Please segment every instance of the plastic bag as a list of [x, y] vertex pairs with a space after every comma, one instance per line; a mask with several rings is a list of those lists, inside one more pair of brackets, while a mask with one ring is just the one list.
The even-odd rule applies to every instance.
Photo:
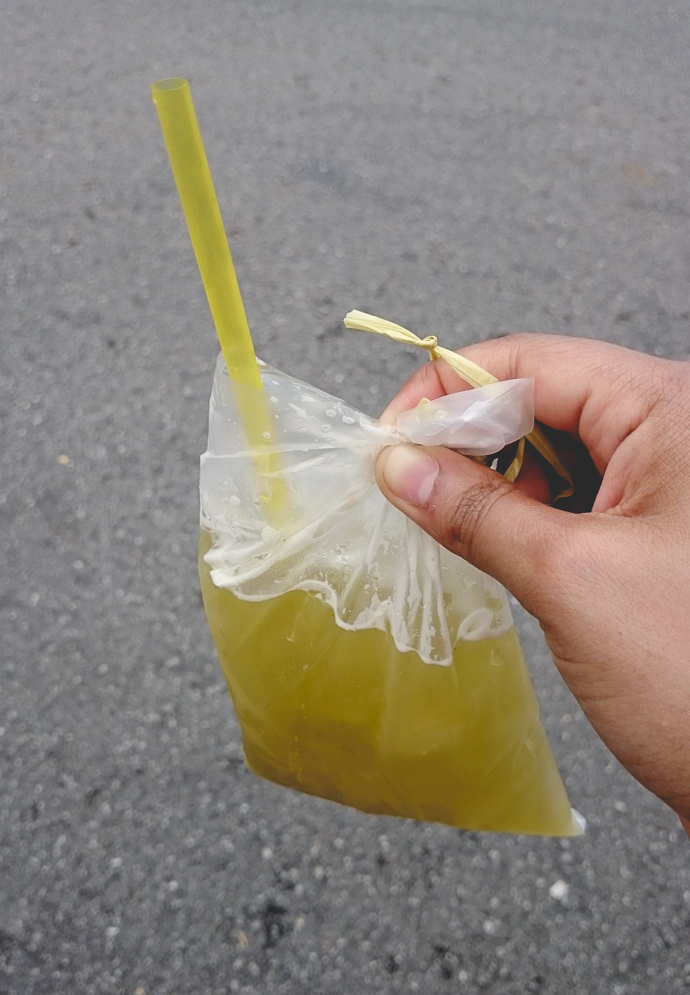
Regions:
[[209, 443], [201, 463], [201, 582], [210, 627], [240, 720], [247, 762], [254, 771], [279, 783], [372, 812], [442, 822], [465, 828], [562, 835], [579, 834], [582, 825], [570, 808], [538, 714], [538, 707], [513, 624], [505, 592], [497, 582], [443, 548], [385, 500], [374, 482], [373, 463], [381, 447], [408, 441], [447, 445], [472, 455], [488, 455], [526, 434], [532, 427], [531, 381], [512, 381], [450, 395], [402, 414], [396, 427], [384, 426], [336, 398], [264, 365], [262, 378], [274, 425], [271, 474], [287, 483], [291, 510], [284, 525], [276, 523], [257, 488], [257, 464], [266, 454], [248, 450], [231, 383], [221, 356], [217, 365], [210, 408]]
[[527, 435], [534, 427], [533, 379], [517, 379], [493, 384], [444, 396], [434, 401], [425, 401], [413, 409], [401, 413], [398, 417], [396, 427], [406, 441], [428, 446], [445, 446], [456, 449], [465, 455], [486, 456], [498, 452], [509, 444]]

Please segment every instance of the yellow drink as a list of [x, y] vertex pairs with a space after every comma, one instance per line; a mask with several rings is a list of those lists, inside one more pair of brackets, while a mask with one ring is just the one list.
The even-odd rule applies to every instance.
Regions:
[[314, 595], [297, 590], [266, 601], [248, 602], [213, 584], [203, 556], [210, 547], [210, 536], [202, 534], [199, 563], [202, 593], [210, 628], [240, 721], [246, 760], [251, 770], [271, 781], [374, 813], [435, 821], [467, 829], [573, 836], [578, 830], [538, 714], [538, 705], [515, 631], [477, 642], [458, 642], [451, 667], [423, 663], [415, 652], [399, 652], [388, 634], [376, 629], [349, 631], [337, 626], [331, 607]]

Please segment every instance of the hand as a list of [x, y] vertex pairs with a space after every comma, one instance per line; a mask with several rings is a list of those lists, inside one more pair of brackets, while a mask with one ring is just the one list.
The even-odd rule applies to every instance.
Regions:
[[[602, 479], [590, 513], [575, 514], [545, 505], [544, 477], [531, 465], [524, 479], [512, 485], [497, 473], [447, 449], [406, 446], [384, 449], [377, 462], [377, 479], [383, 495], [442, 544], [500, 581], [540, 623], [559, 671], [603, 741], [630, 772], [677, 813], [690, 834], [690, 364], [657, 359], [610, 344], [544, 335], [517, 335], [465, 348], [460, 352], [502, 380], [519, 377], [535, 378], [535, 418], [586, 447]], [[421, 368], [402, 389], [384, 414], [387, 421], [426, 398], [432, 399], [466, 387], [442, 360]]]

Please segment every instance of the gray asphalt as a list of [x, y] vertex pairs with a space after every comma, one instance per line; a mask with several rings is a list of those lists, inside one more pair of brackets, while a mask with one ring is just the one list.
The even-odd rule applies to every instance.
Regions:
[[363, 992], [622, 995], [683, 992], [690, 986], [690, 848], [674, 817], [618, 767], [591, 731], [554, 671], [534, 621], [518, 616], [548, 730], [573, 803], [590, 820], [587, 837], [574, 842], [482, 835], [364, 815], [264, 783], [243, 769], [238, 729], [206, 629], [195, 572], [198, 456], [202, 452], [216, 343], [149, 96], [150, 81], [173, 74], [190, 78], [255, 339], [264, 359], [376, 413], [421, 360], [416, 353], [340, 329], [341, 317], [354, 306], [392, 318], [451, 347], [520, 328], [599, 337], [669, 357], [690, 356], [689, 16], [685, 5], [664, 0], [525, 0], [519, 4], [438, 0], [205, 0], [7, 1], [0, 16], [0, 367], [2, 434], [0, 571], [0, 994], [219, 995], [231, 992], [342, 995]]

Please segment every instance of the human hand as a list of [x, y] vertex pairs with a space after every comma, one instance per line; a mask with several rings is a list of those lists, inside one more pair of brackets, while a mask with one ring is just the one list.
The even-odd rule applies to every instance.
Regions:
[[[500, 379], [534, 377], [536, 419], [584, 444], [602, 478], [591, 512], [576, 514], [548, 506], [544, 476], [532, 462], [514, 485], [500, 475], [448, 449], [401, 446], [385, 449], [377, 459], [377, 479], [383, 495], [442, 544], [500, 581], [540, 623], [559, 671], [603, 741], [629, 771], [676, 812], [690, 835], [690, 364], [658, 359], [606, 343], [544, 335], [517, 335], [464, 348], [461, 353]], [[401, 390], [383, 416], [388, 421], [426, 397], [432, 399], [466, 387], [448, 365], [439, 360], [422, 367]]]

